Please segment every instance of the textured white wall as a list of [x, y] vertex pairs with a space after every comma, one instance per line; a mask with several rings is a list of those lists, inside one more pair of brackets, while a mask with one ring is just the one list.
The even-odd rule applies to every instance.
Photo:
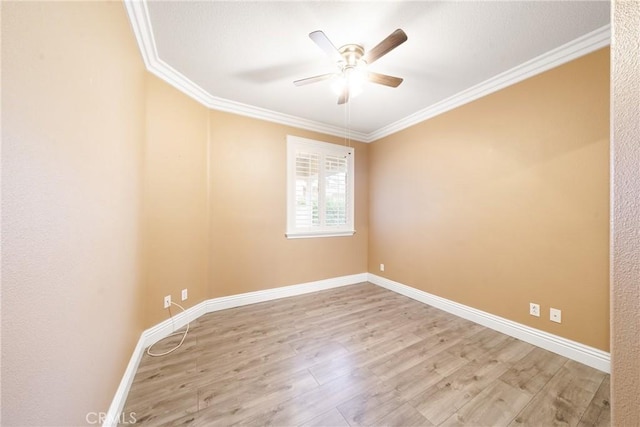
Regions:
[[613, 7], [612, 70], [612, 173], [611, 286], [612, 409], [612, 426], [638, 426], [640, 422], [640, 209], [640, 1], [614, 1]]

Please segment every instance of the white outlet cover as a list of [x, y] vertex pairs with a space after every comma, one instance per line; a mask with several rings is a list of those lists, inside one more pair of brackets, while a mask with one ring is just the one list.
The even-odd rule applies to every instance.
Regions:
[[185, 301], [188, 297], [188, 291], [187, 289], [183, 289], [181, 293], [181, 297], [182, 301]]
[[550, 311], [550, 320], [554, 322], [561, 323], [561, 310], [553, 308], [551, 308]]
[[385, 269], [384, 263], [383, 265], [381, 262], [380, 267], [380, 271], [384, 271]]
[[534, 303], [530, 303], [530, 315], [538, 317], [540, 317], [540, 308], [539, 304]]

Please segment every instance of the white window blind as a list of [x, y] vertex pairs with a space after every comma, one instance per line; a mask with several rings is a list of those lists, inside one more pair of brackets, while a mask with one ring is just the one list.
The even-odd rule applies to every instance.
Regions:
[[350, 235], [354, 234], [353, 210], [354, 202], [354, 148], [311, 140], [288, 135], [287, 142], [288, 183], [287, 202], [287, 237], [321, 237]]

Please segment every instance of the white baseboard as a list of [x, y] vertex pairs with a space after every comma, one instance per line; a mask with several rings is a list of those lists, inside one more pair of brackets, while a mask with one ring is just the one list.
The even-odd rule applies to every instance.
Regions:
[[134, 350], [111, 404], [106, 415], [103, 426], [118, 426], [121, 414], [124, 408], [124, 405], [141, 359], [145, 349], [142, 338], [140, 338]]
[[349, 285], [366, 282], [368, 278], [368, 273], [362, 273], [351, 275], [294, 285], [263, 290], [247, 293], [212, 299], [205, 302], [207, 313], [220, 310], [262, 302], [282, 298], [299, 295]]
[[216, 311], [314, 292], [365, 282], [369, 276], [368, 272], [288, 286], [216, 298], [204, 301], [176, 315], [172, 319], [168, 319], [142, 332], [141, 336], [135, 348], [102, 426], [117, 426], [119, 421], [122, 417], [125, 402], [139, 364], [147, 347], [164, 338], [192, 321], [205, 314]]
[[206, 305], [207, 301], [204, 301], [177, 314], [171, 319], [167, 319], [156, 325], [144, 331], [141, 335], [140, 341], [142, 342], [143, 349], [157, 342], [173, 333], [199, 317], [206, 314]]
[[464, 305], [370, 273], [367, 280], [374, 284], [450, 313], [537, 346], [610, 374], [610, 353], [546, 332]]

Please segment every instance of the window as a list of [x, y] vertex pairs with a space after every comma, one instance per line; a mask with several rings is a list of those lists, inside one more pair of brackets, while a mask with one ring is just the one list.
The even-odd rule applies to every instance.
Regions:
[[345, 236], [354, 235], [354, 148], [296, 137], [288, 135], [287, 140], [287, 230], [286, 237], [291, 238]]

